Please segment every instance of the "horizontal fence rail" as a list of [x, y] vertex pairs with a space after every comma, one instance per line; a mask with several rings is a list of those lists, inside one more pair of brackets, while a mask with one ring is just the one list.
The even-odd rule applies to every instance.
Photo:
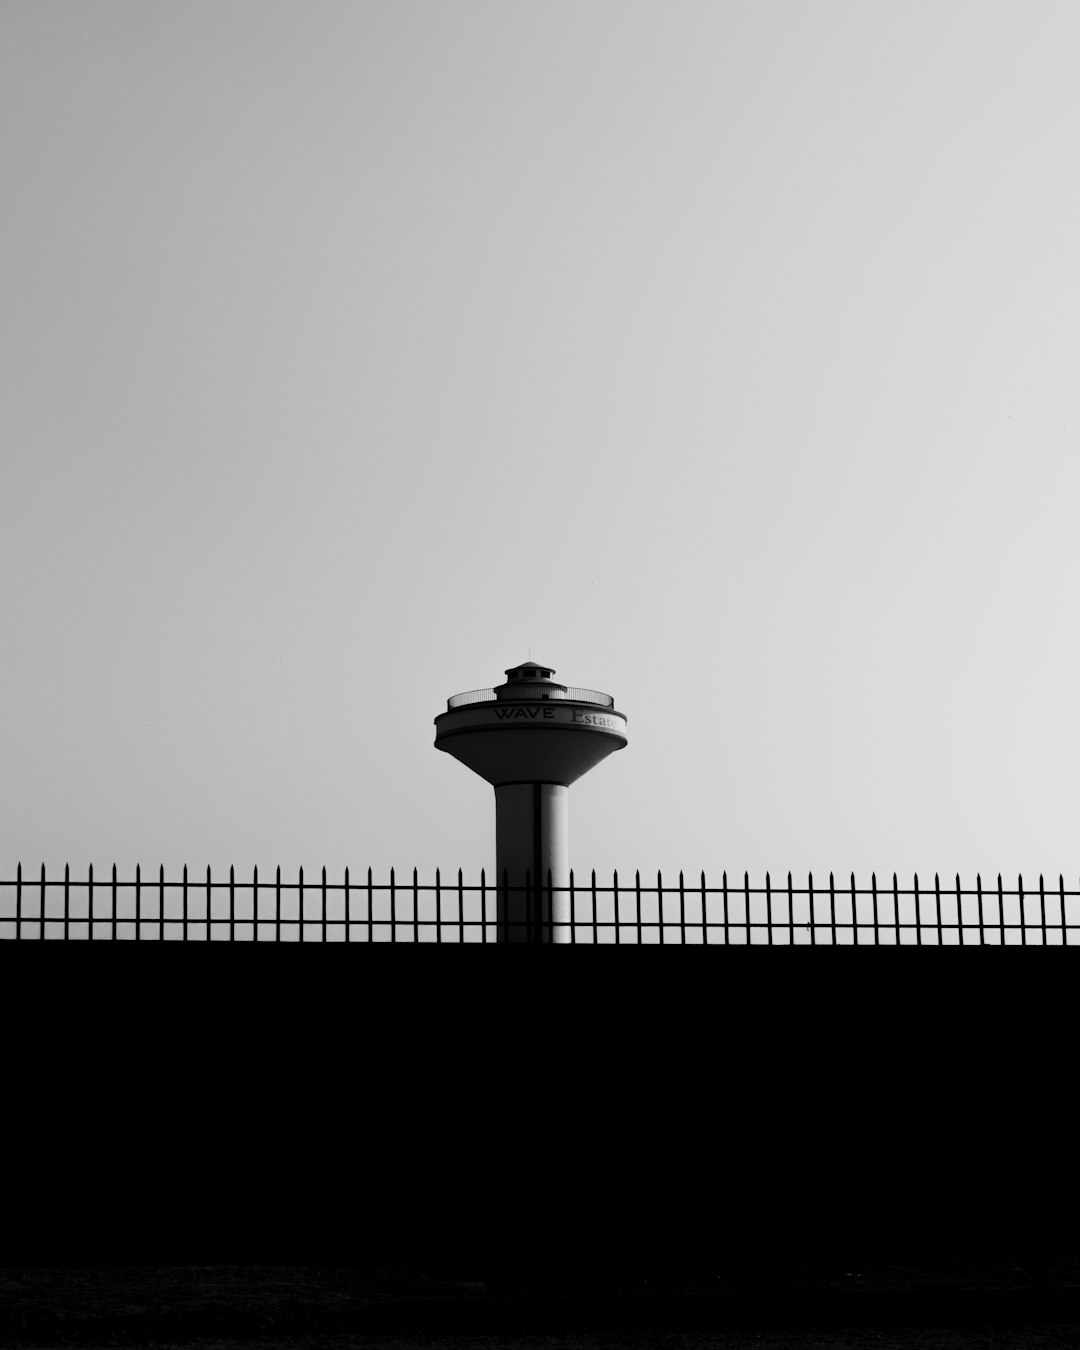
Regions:
[[370, 868], [362, 880], [329, 881], [324, 867], [318, 880], [283, 881], [279, 866], [272, 880], [238, 879], [231, 867], [227, 881], [190, 877], [185, 866], [180, 880], [166, 880], [162, 867], [156, 877], [119, 881], [115, 865], [109, 878], [74, 879], [66, 866], [63, 878], [25, 877], [20, 864], [14, 881], [0, 881], [0, 940], [336, 941], [370, 943], [486, 943], [509, 939], [596, 944], [796, 945], [1072, 945], [1070, 933], [1080, 928], [1080, 890], [1067, 889], [1062, 876], [1048, 886], [1040, 874], [1037, 887], [1004, 888], [1001, 876], [986, 887], [978, 875], [974, 889], [940, 882], [900, 887], [895, 873], [890, 883], [858, 887], [854, 879], [795, 885], [789, 872], [784, 883], [751, 886], [746, 872], [740, 885], [723, 874], [720, 886], [708, 886], [704, 877], [645, 885], [639, 872], [627, 883], [615, 871], [610, 885], [570, 878], [569, 886], [514, 886], [490, 883], [482, 870], [478, 884], [466, 884], [460, 869], [455, 881], [420, 882], [415, 868], [410, 879], [375, 882]]

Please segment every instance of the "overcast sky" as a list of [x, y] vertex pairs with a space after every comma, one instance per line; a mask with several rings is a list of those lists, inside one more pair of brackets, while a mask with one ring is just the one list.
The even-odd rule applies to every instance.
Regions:
[[1080, 875], [1080, 705], [1077, 697], [1080, 456], [1080, 6], [1067, 0], [7, 0], [0, 7], [0, 412], [2, 708], [0, 715], [0, 866], [192, 868], [475, 871], [494, 862], [493, 790], [433, 745], [433, 720], [452, 693], [495, 683], [530, 651], [568, 683], [608, 690], [629, 718], [630, 743], [570, 791], [571, 861], [577, 869], [837, 875]]

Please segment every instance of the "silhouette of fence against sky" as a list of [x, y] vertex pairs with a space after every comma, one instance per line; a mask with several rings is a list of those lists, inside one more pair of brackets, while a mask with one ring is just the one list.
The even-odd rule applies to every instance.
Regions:
[[[571, 879], [568, 887], [516, 888], [494, 886], [481, 871], [479, 884], [465, 884], [461, 870], [450, 883], [437, 871], [433, 882], [421, 883], [415, 868], [410, 879], [375, 882], [370, 868], [362, 880], [329, 881], [324, 867], [318, 880], [283, 880], [279, 866], [271, 880], [238, 879], [232, 867], [227, 880], [189, 877], [186, 866], [179, 881], [144, 877], [138, 867], [133, 880], [95, 878], [92, 865], [85, 880], [73, 879], [67, 866], [63, 878], [25, 877], [20, 863], [14, 881], [0, 881], [0, 940], [340, 941], [358, 943], [489, 943], [515, 936], [507, 929], [527, 927], [526, 940], [595, 944], [760, 945], [1073, 945], [1068, 934], [1080, 927], [1080, 890], [1067, 889], [1060, 874], [1056, 883], [1004, 888], [1001, 876], [986, 886], [979, 875], [973, 888], [940, 881], [901, 887], [894, 873], [890, 883], [858, 887], [854, 879], [795, 885], [790, 872], [783, 883], [751, 886], [746, 872], [741, 883], [707, 884], [703, 873], [694, 881], [644, 883], [639, 873], [628, 883], [614, 873], [609, 884]], [[525, 891], [525, 920], [511, 923], [500, 916], [499, 897]]]

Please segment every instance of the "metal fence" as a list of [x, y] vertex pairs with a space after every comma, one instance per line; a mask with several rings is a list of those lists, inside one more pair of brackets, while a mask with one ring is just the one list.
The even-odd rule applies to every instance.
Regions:
[[[835, 881], [794, 885], [790, 872], [784, 883], [751, 887], [749, 879], [709, 886], [703, 873], [694, 881], [643, 883], [640, 872], [628, 883], [614, 873], [610, 884], [577, 881], [571, 872], [569, 887], [517, 888], [489, 883], [483, 871], [477, 884], [465, 884], [461, 870], [454, 881], [420, 882], [415, 868], [410, 879], [375, 882], [370, 868], [362, 880], [329, 881], [324, 867], [318, 880], [283, 881], [279, 867], [272, 880], [238, 879], [232, 867], [227, 880], [189, 877], [187, 866], [179, 880], [167, 881], [162, 867], [155, 878], [118, 879], [115, 865], [109, 878], [73, 879], [67, 866], [62, 879], [24, 876], [21, 864], [13, 881], [0, 881], [0, 940], [129, 940], [444, 943], [487, 943], [510, 939], [596, 944], [759, 945], [1075, 945], [1068, 934], [1080, 928], [1080, 890], [1066, 889], [1063, 877], [1026, 889], [1021, 876], [1014, 888], [976, 878], [974, 889], [933, 879], [933, 885], [881, 883], [873, 875], [869, 887]], [[509, 924], [507, 900], [525, 892], [523, 921]]]

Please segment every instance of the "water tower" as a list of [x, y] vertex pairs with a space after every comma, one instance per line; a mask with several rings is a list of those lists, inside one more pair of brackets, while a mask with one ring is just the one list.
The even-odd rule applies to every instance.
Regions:
[[564, 686], [553, 680], [554, 670], [535, 660], [505, 670], [506, 682], [493, 688], [460, 693], [448, 699], [448, 710], [435, 718], [435, 747], [452, 755], [494, 786], [496, 803], [497, 928], [499, 941], [570, 941], [569, 895], [562, 889], [569, 886], [568, 835], [568, 786], [626, 743], [626, 716], [615, 710], [612, 696], [594, 690]]

